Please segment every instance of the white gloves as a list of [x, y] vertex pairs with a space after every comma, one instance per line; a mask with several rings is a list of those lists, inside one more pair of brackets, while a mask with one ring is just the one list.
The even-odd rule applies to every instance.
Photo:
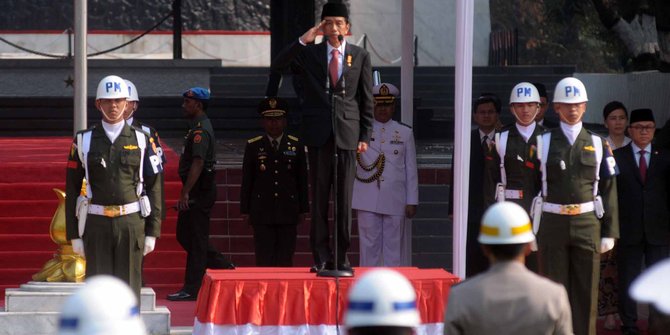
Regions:
[[615, 239], [613, 238], [611, 238], [605, 237], [601, 239], [600, 248], [600, 253], [604, 253], [609, 251], [614, 248], [615, 243]]
[[84, 246], [83, 240], [80, 238], [76, 239], [72, 239], [71, 242], [73, 250], [76, 254], [78, 254], [83, 257], [85, 257]]
[[143, 255], [145, 256], [155, 250], [156, 237], [150, 236], [146, 236], [145, 239], [144, 250]]

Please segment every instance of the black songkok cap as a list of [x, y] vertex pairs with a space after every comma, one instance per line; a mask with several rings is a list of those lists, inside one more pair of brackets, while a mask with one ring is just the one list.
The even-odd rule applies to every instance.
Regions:
[[537, 82], [533, 83], [532, 83], [537, 89], [540, 97], [548, 98], [546, 87], [544, 84]]
[[632, 111], [631, 112], [630, 120], [630, 124], [632, 124], [636, 122], [646, 121], [650, 121], [655, 122], [652, 110], [650, 109], [645, 108], [643, 109], [636, 109]]
[[345, 4], [340, 1], [331, 1], [323, 5], [323, 7], [321, 16], [321, 20], [328, 16], [337, 17], [343, 17], [347, 20], [349, 19], [349, 15], [348, 10]]

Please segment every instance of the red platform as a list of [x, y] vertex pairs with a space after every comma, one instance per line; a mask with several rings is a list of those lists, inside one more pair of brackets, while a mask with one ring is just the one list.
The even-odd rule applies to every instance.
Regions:
[[[355, 278], [339, 278], [339, 297], [335, 278], [318, 277], [306, 268], [239, 268], [235, 270], [208, 270], [199, 293], [199, 298], [196, 305], [196, 317], [193, 331], [193, 335], [219, 334], [336, 334], [336, 323], [342, 324], [344, 307], [347, 303], [347, 294], [355, 279], [372, 268], [355, 268]], [[417, 307], [420, 312], [422, 323], [416, 334], [442, 334], [445, 305], [451, 286], [459, 282], [459, 278], [441, 269], [408, 268], [394, 268], [407, 277], [413, 284], [417, 297]]]

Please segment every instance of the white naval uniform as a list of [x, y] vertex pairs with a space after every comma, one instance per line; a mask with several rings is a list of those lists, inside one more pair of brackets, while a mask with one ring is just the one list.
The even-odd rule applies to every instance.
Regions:
[[[405, 206], [418, 204], [418, 183], [415, 142], [411, 128], [393, 120], [383, 123], [374, 120], [372, 134], [368, 150], [360, 156], [363, 165], [371, 165], [383, 151], [385, 158], [385, 168], [378, 182], [364, 183], [358, 180], [354, 181], [352, 208], [357, 210], [360, 247], [360, 266], [411, 266], [411, 220], [405, 217]], [[366, 172], [357, 163], [357, 176], [364, 178], [371, 176], [376, 170]]]

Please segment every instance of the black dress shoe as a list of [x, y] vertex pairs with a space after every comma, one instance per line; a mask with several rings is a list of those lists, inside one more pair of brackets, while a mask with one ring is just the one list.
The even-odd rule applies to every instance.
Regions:
[[325, 268], [326, 270], [326, 262], [322, 262], [312, 266], [310, 269], [310, 273], [317, 273], [323, 271]]
[[337, 269], [343, 271], [353, 272], [353, 268], [351, 267], [350, 263], [344, 263], [342, 264], [338, 264], [338, 265]]
[[197, 295], [193, 295], [182, 290], [173, 294], [169, 294], [167, 297], [167, 300], [174, 301], [194, 301], [197, 299]]

